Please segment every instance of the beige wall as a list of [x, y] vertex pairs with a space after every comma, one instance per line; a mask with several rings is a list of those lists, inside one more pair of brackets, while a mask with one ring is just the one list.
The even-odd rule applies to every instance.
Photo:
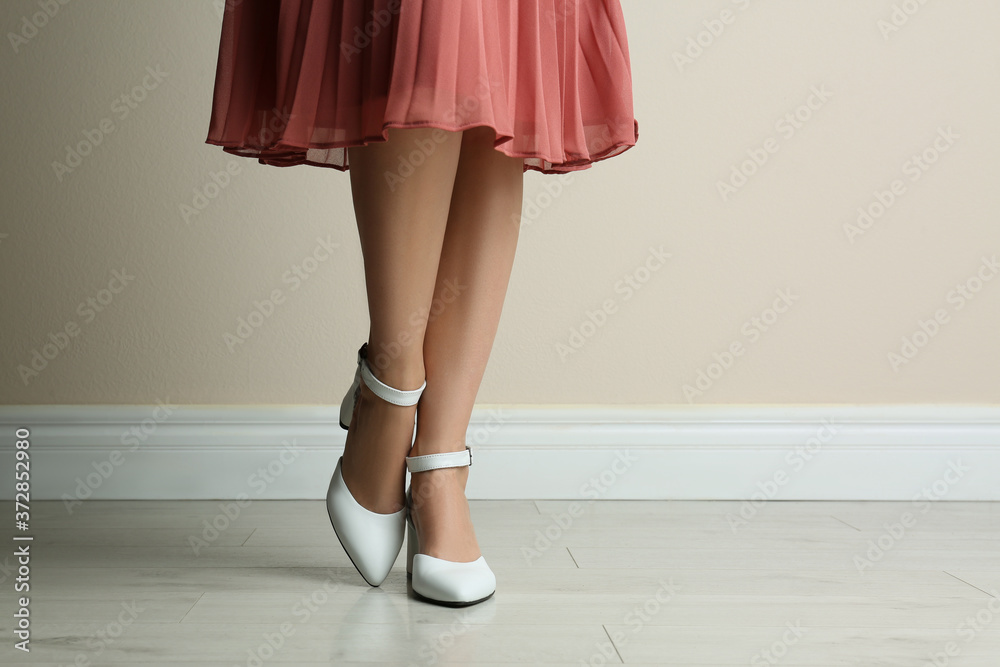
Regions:
[[[998, 169], [1000, 84], [1000, 4], [965, 0], [927, 2], [899, 28], [883, 36], [878, 22], [892, 20], [894, 2], [878, 0], [731, 2], [624, 0], [641, 137], [637, 148], [569, 179], [527, 174], [525, 223], [500, 331], [478, 400], [482, 403], [851, 403], [999, 403], [1000, 399], [1000, 279], [995, 274], [1000, 245]], [[24, 44], [3, 46], [4, 218], [0, 223], [1, 401], [7, 404], [246, 404], [337, 403], [353, 376], [356, 348], [368, 331], [359, 251], [346, 173], [310, 167], [269, 168], [205, 144], [221, 16], [211, 1], [67, 3]], [[230, 351], [223, 337], [277, 288], [285, 299], [245, 343]], [[75, 337], [26, 385], [17, 370], [57, 332], [75, 324]], [[937, 314], [943, 323], [909, 362], [893, 369], [888, 356]], [[735, 342], [743, 351], [702, 393], [688, 398], [683, 389]], [[881, 191], [897, 191], [887, 212], [851, 241], [845, 230]], [[282, 276], [315, 252], [320, 238], [339, 245], [296, 290]], [[564, 360], [556, 348], [607, 302], [615, 312]], [[226, 168], [236, 170], [225, 187], [187, 222], [180, 210]], [[752, 151], [768, 160], [726, 198], [717, 187]], [[615, 289], [624, 276], [642, 274], [652, 246], [672, 255], [638, 290]], [[57, 178], [52, 163], [65, 159], [66, 145], [104, 135], [77, 167]], [[723, 16], [722, 32], [684, 64], [675, 58], [710, 20]], [[3, 3], [7, 30], [18, 32], [39, 7], [33, 0]], [[795, 298], [757, 338], [751, 330], [783, 290]], [[116, 99], [144, 81], [151, 90], [125, 115]], [[86, 309], [110, 285], [119, 290], [99, 312]], [[939, 159], [923, 171], [909, 160], [925, 151]], [[963, 283], [980, 290], [969, 300], [952, 290]], [[122, 287], [113, 279], [119, 269], [135, 277]], [[796, 126], [781, 119], [798, 111], [805, 119]]]

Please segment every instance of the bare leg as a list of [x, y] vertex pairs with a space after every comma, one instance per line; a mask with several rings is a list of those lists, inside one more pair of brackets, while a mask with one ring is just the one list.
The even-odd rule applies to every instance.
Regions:
[[[433, 296], [463, 133], [423, 129], [389, 129], [389, 141], [349, 149], [350, 177], [364, 263], [370, 318], [368, 361], [377, 379], [401, 390], [417, 389], [425, 379], [423, 344], [427, 311]], [[363, 382], [346, 440], [342, 472], [347, 486], [360, 505], [376, 513], [392, 513], [404, 507], [405, 457], [413, 438], [416, 406], [400, 407], [381, 400]], [[413, 163], [413, 171], [400, 180], [400, 158]]]
[[[440, 263], [435, 294], [439, 296], [449, 290], [448, 280], [460, 290], [460, 295], [449, 304], [441, 297], [441, 311], [428, 322], [423, 348], [427, 385], [421, 397], [415, 440], [410, 456], [462, 450], [473, 407], [494, 340], [509, 280], [517, 242], [523, 192], [523, 159], [507, 157], [493, 147], [494, 132], [489, 128], [479, 127], [465, 131]], [[411, 476], [415, 521], [420, 537], [421, 553], [458, 562], [470, 562], [481, 556], [464, 493], [469, 467], [429, 470]]]

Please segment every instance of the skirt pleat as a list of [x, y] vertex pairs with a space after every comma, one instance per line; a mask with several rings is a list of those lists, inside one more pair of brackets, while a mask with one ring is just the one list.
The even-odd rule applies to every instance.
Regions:
[[207, 142], [235, 155], [257, 158], [263, 164], [282, 166], [305, 164], [349, 170], [347, 148], [387, 140], [389, 128], [432, 127], [455, 131], [486, 125], [494, 130], [496, 150], [524, 160], [524, 168], [555, 174], [589, 168], [592, 163], [622, 153], [638, 141], [638, 122], [634, 119], [630, 62], [624, 20], [618, 0], [226, 0]]

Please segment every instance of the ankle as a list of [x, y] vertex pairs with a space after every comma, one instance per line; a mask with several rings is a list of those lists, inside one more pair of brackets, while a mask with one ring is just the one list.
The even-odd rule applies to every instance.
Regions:
[[396, 389], [403, 390], [413, 390], [419, 388], [426, 379], [426, 373], [423, 362], [422, 356], [410, 357], [399, 357], [393, 358], [383, 352], [374, 354], [369, 350], [366, 359], [369, 368], [379, 381]]
[[376, 413], [368, 413], [382, 416], [390, 414], [401, 416], [406, 414], [412, 428], [417, 405], [403, 406], [398, 405], [389, 402], [379, 396], [363, 381], [360, 386], [361, 396], [358, 404], [364, 405], [364, 409], [368, 411], [375, 409]]
[[414, 440], [414, 442], [408, 454], [409, 457], [413, 457], [434, 454], [464, 451], [466, 447], [464, 435], [460, 438], [431, 438], [421, 437], [419, 431]]
[[[443, 468], [420, 472], [411, 476], [410, 493], [410, 507], [413, 511], [414, 517], [422, 515], [423, 509], [429, 505], [441, 507], [440, 503], [450, 503], [460, 496], [464, 499], [464, 494], [468, 479], [468, 467]], [[420, 527], [420, 521], [414, 518], [415, 526]]]

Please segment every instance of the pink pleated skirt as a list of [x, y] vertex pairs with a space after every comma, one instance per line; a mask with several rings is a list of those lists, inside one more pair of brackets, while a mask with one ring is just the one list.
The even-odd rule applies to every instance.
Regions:
[[223, 147], [226, 152], [278, 167], [304, 164], [348, 170], [348, 147], [388, 140], [388, 128], [432, 127], [455, 131], [486, 125], [495, 131], [495, 149], [524, 161], [524, 168], [555, 174], [589, 168], [592, 163], [621, 153], [637, 143], [639, 125], [633, 114], [631, 71], [625, 24], [619, 0], [226, 0], [207, 143]]

